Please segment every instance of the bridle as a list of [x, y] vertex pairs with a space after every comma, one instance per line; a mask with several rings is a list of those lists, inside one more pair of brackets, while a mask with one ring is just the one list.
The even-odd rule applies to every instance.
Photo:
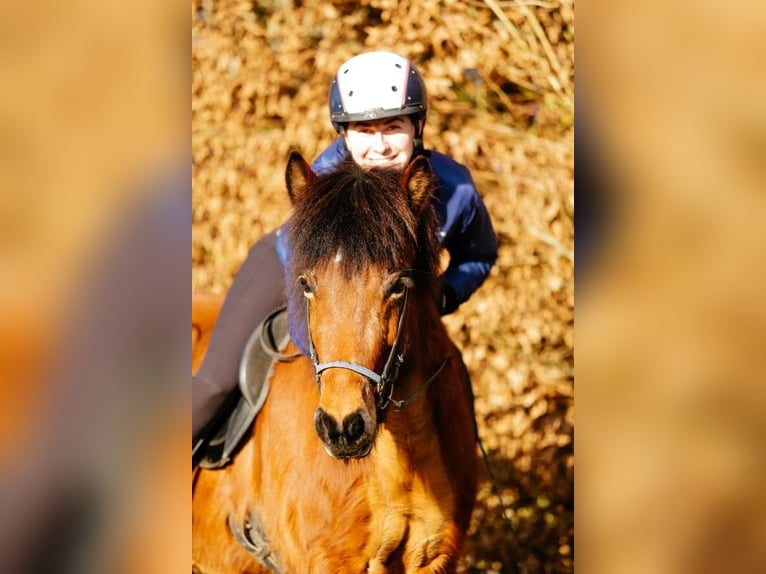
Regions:
[[379, 411], [384, 411], [392, 401], [398, 410], [407, 403], [403, 401], [396, 401], [392, 398], [394, 383], [398, 377], [399, 370], [405, 358], [406, 344], [402, 344], [402, 336], [403, 326], [407, 310], [409, 288], [405, 287], [401, 312], [394, 341], [385, 364], [380, 374], [356, 363], [342, 360], [319, 362], [311, 335], [309, 301], [306, 301], [306, 318], [310, 358], [314, 366], [317, 386], [321, 389], [321, 373], [332, 368], [339, 368], [352, 371], [367, 378], [376, 384], [377, 396], [377, 407]]

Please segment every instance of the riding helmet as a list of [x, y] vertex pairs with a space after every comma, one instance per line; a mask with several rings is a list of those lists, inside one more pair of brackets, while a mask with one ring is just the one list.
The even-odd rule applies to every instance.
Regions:
[[357, 121], [365, 121], [401, 115], [411, 115], [416, 128], [415, 138], [419, 140], [422, 136], [419, 120], [425, 119], [427, 108], [427, 96], [425, 83], [421, 75], [409, 60], [395, 53], [384, 51], [374, 51], [360, 54], [351, 58], [341, 65], [331, 84], [329, 97], [330, 119], [337, 132], [342, 133], [346, 123]]

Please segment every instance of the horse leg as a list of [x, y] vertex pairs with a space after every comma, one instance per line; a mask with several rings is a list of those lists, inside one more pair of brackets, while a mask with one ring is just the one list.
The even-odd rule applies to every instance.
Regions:
[[[368, 569], [368, 574], [386, 574], [392, 561], [392, 557], [397, 551], [401, 552], [403, 544], [409, 533], [410, 510], [409, 497], [405, 484], [397, 478], [397, 473], [406, 472], [403, 468], [395, 469], [391, 465], [373, 473], [373, 478], [368, 485], [368, 496], [373, 516], [372, 524], [377, 526], [372, 528], [370, 535], [371, 541], [380, 540], [377, 549], [372, 549], [374, 556], [369, 562]], [[395, 451], [395, 446], [390, 443], [389, 437], [381, 436], [378, 440], [377, 448], [379, 452], [388, 451]], [[384, 457], [388, 460], [397, 460], [393, 457]]]
[[447, 554], [441, 554], [427, 565], [417, 569], [416, 574], [453, 574], [456, 572], [457, 562], [455, 557]]
[[[434, 530], [430, 530], [433, 534], [424, 538], [420, 538], [418, 543], [407, 550], [404, 557], [405, 569], [407, 573], [428, 574], [452, 574], [456, 572], [461, 546], [457, 541], [460, 537], [459, 533], [454, 524], [445, 531], [438, 533]], [[417, 538], [416, 534], [412, 532], [413, 536]]]
[[385, 574], [389, 571], [387, 566], [393, 554], [400, 549], [407, 533], [408, 527], [406, 515], [402, 513], [388, 511], [383, 521], [381, 529], [383, 538], [381, 543], [375, 555], [370, 561], [368, 567], [368, 574]]

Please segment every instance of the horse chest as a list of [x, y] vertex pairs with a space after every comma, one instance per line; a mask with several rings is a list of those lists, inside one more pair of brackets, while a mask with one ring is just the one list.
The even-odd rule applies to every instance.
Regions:
[[418, 440], [419, 449], [406, 448], [409, 441], [405, 436], [396, 437], [382, 433], [376, 445], [375, 456], [375, 471], [370, 477], [368, 490], [371, 513], [370, 546], [375, 554], [369, 563], [369, 573], [391, 572], [391, 564], [398, 563], [404, 572], [415, 572], [439, 559], [451, 550], [454, 526], [453, 520], [455, 501], [444, 464], [439, 455], [438, 443], [429, 446], [428, 441]]

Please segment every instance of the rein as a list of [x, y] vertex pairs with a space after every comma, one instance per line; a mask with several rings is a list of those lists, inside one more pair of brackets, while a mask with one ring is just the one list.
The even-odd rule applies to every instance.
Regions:
[[417, 390], [402, 401], [397, 401], [392, 398], [394, 381], [398, 378], [399, 370], [405, 358], [406, 345], [401, 344], [403, 326], [407, 308], [409, 289], [405, 288], [403, 306], [398, 322], [396, 336], [383, 369], [380, 374], [356, 363], [342, 360], [319, 362], [311, 334], [309, 302], [306, 300], [306, 317], [310, 358], [314, 366], [317, 386], [321, 388], [321, 373], [332, 368], [340, 368], [352, 371], [374, 382], [377, 390], [377, 406], [380, 411], [384, 411], [392, 402], [396, 410], [401, 409], [436, 377], [446, 363], [446, 360], [433, 376]]
[[449, 361], [450, 356], [447, 356], [432, 376], [415, 390], [402, 400], [397, 400], [393, 399], [393, 386], [391, 387], [391, 391], [388, 396], [386, 406], [390, 401], [394, 406], [394, 410], [398, 411], [403, 409], [413, 399], [426, 389], [437, 377]]

